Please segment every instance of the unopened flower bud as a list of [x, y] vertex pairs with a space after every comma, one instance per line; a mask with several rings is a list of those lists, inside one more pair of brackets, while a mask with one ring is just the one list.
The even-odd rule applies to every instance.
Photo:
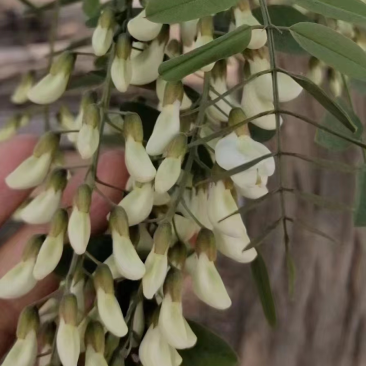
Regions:
[[182, 53], [182, 44], [176, 39], [171, 39], [167, 45], [165, 51], [165, 52], [168, 56], [170, 59], [180, 56]]
[[118, 302], [114, 295], [114, 291], [113, 280], [111, 272], [107, 265], [104, 264], [99, 266], [95, 272], [94, 279], [94, 284], [97, 294], [97, 304], [99, 316], [102, 322], [109, 332], [119, 337], [122, 337], [126, 335], [128, 330], [120, 307]]
[[91, 346], [94, 350], [95, 352], [103, 354], [104, 353], [105, 345], [104, 329], [101, 323], [97, 321], [90, 321], [86, 329], [85, 336], [85, 343], [86, 347]]
[[56, 324], [53, 322], [48, 322], [41, 327], [39, 337], [39, 348], [40, 352], [43, 356], [39, 358], [39, 366], [46, 366], [50, 364], [52, 355], [52, 350], [55, 337], [56, 333]]
[[[76, 121], [74, 116], [66, 105], [62, 105], [59, 110], [56, 116], [57, 121], [62, 129], [67, 131], [68, 130], [74, 130], [81, 129], [79, 128], [81, 127], [76, 125]], [[75, 133], [69, 133], [68, 132], [67, 137], [71, 142], [75, 142], [77, 138], [77, 132], [73, 132]]]
[[[198, 28], [198, 33], [197, 38], [195, 44], [195, 48], [198, 48], [203, 46], [213, 41], [213, 20], [212, 16], [209, 16], [202, 18], [198, 21], [197, 30]], [[208, 72], [211, 71], [214, 66], [214, 62], [210, 64], [205, 66], [200, 69], [204, 72]]]
[[138, 114], [128, 114], [125, 118], [123, 129], [125, 140], [125, 161], [127, 169], [133, 179], [139, 182], [144, 183], [149, 182], [155, 178], [156, 170], [151, 161], [142, 143], [143, 141], [143, 129], [142, 122]]
[[180, 31], [181, 39], [183, 43], [183, 45], [188, 47], [192, 45], [195, 39], [197, 32], [197, 27], [198, 19], [192, 19], [194, 20], [187, 21], [180, 24]]
[[78, 311], [77, 304], [77, 300], [75, 296], [71, 294], [64, 296], [61, 301], [59, 309], [59, 323], [56, 342], [58, 354], [60, 358], [61, 362], [64, 366], [76, 366], [77, 364], [80, 352], [80, 341], [77, 326], [77, 315]]
[[68, 52], [63, 52], [52, 64], [49, 73], [35, 85], [29, 90], [27, 95], [29, 99], [33, 102], [37, 104], [48, 104], [52, 103], [61, 97], [65, 91], [76, 60], [76, 54]]
[[183, 270], [187, 256], [187, 249], [186, 245], [182, 242], [181, 241], [177, 241], [174, 246], [170, 248], [168, 254], [169, 264], [174, 267], [180, 270]]
[[79, 186], [76, 193], [74, 197], [74, 203], [72, 212], [69, 220], [68, 229], [68, 234], [71, 245], [76, 253], [80, 255], [84, 253], [88, 244], [89, 239], [91, 231], [90, 214], [89, 214], [91, 203], [91, 199], [92, 193], [91, 188], [86, 184], [84, 184]]
[[21, 114], [17, 113], [8, 119], [2, 128], [0, 128], [0, 142], [8, 140], [14, 136], [15, 136], [19, 128], [22, 127], [26, 126], [29, 122], [30, 118], [29, 114]]
[[11, 102], [15, 104], [22, 104], [28, 101], [28, 95], [27, 97], [28, 91], [32, 88], [34, 81], [34, 72], [30, 71], [24, 74], [23, 74], [20, 82], [14, 91], [11, 97]]
[[235, 108], [233, 109], [232, 109], [229, 115], [228, 125], [231, 127], [235, 126], [241, 123], [242, 125], [236, 128], [235, 132], [237, 136], [241, 136], [250, 135], [249, 131], [248, 126], [247, 124], [242, 124], [247, 118], [246, 114], [244, 112], [241, 108]]
[[314, 83], [319, 86], [322, 84], [324, 77], [324, 67], [323, 62], [314, 57], [311, 57], [309, 61], [309, 65], [308, 69], [307, 78], [311, 80]]
[[[81, 100], [78, 114], [75, 120], [75, 125], [74, 129], [79, 130], [81, 129], [83, 123], [84, 115], [88, 106], [91, 104], [96, 104], [97, 102], [97, 93], [94, 91], [89, 91], [85, 93], [84, 93]], [[68, 139], [72, 142], [76, 142], [77, 140], [78, 134], [72, 135], [70, 134], [68, 135], [73, 137]]]
[[17, 323], [16, 337], [19, 339], [25, 339], [30, 332], [32, 332], [32, 331], [36, 333], [38, 331], [40, 320], [39, 322], [39, 317], [37, 309], [34, 307], [26, 307], [22, 312], [19, 317], [18, 324]]
[[25, 189], [32, 188], [42, 183], [46, 176], [59, 145], [59, 136], [51, 132], [48, 132], [41, 137], [35, 147], [31, 156], [25, 160], [11, 173], [6, 177], [5, 182], [10, 188], [17, 189]]
[[128, 22], [128, 30], [131, 35], [136, 39], [141, 41], [146, 42], [150, 41], [157, 37], [162, 27], [162, 24], [152, 22], [146, 18], [146, 12], [144, 8], [139, 14]]
[[113, 39], [114, 30], [115, 24], [115, 16], [113, 10], [108, 7], [104, 9], [99, 18], [97, 26], [93, 33], [92, 40], [92, 45], [94, 52], [95, 56], [102, 56], [107, 53], [112, 43]]
[[343, 90], [343, 82], [342, 77], [340, 72], [334, 69], [330, 69], [329, 74], [330, 74], [329, 79], [329, 87], [331, 91], [335, 98], [339, 98], [342, 94]]
[[94, 154], [98, 147], [99, 143], [99, 137], [100, 111], [97, 105], [93, 104], [89, 104], [84, 112], [82, 125], [77, 138], [77, 147], [82, 159], [89, 159]]

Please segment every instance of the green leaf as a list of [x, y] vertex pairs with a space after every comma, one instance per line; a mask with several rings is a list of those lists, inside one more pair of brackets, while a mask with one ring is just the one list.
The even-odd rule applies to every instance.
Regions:
[[256, 141], [262, 143], [268, 141], [273, 138], [276, 134], [276, 129], [272, 130], [265, 130], [251, 123], [248, 123], [248, 125], [251, 137]]
[[249, 26], [244, 25], [225, 35], [217, 38], [205, 45], [180, 56], [162, 63], [159, 68], [159, 73], [166, 81], [178, 81], [182, 79], [186, 76], [195, 72], [204, 66], [239, 53], [243, 51], [246, 48], [250, 41], [251, 35], [251, 30]]
[[182, 366], [237, 366], [239, 363], [238, 357], [229, 345], [225, 341], [205, 327], [192, 321], [188, 321], [190, 326], [197, 337], [197, 344], [192, 348], [184, 350], [178, 350], [183, 360]]
[[300, 5], [306, 9], [318, 14], [321, 14], [328, 18], [333, 18], [343, 20], [347, 22], [358, 24], [366, 24], [366, 5], [358, 0], [296, 0], [296, 4]]
[[355, 205], [356, 209], [355, 210], [353, 219], [354, 221], [354, 225], [357, 227], [365, 227], [366, 225], [366, 170], [364, 169], [358, 173], [357, 186], [357, 188], [355, 198]]
[[100, 0], [83, 0], [82, 7], [82, 9], [85, 15], [90, 18], [98, 14], [99, 13], [100, 5]]
[[[311, 22], [311, 19], [294, 8], [294, 7], [286, 5], [269, 5], [268, 9], [271, 21], [275, 26], [280, 26], [289, 27], [297, 23], [304, 22]], [[281, 32], [275, 31], [274, 36], [276, 50], [282, 52], [290, 54], [306, 54], [303, 48], [295, 41], [290, 32], [281, 30]], [[262, 12], [260, 7], [256, 7], [258, 8], [253, 9], [253, 14], [261, 24], [264, 24]]]
[[149, 0], [146, 9], [146, 16], [151, 21], [159, 23], [172, 24], [200, 18], [214, 14], [225, 10], [233, 6], [237, 3], [237, 0]]
[[[350, 117], [357, 130], [354, 134], [346, 128], [340, 123], [338, 119], [334, 118], [334, 115], [327, 113], [321, 124], [326, 127], [330, 128], [335, 131], [355, 140], [361, 141], [363, 132], [363, 126], [360, 120], [356, 114], [349, 107], [343, 99], [338, 99], [339, 104], [347, 113]], [[334, 151], [343, 151], [347, 149], [354, 144], [349, 141], [347, 141], [329, 133], [321, 129], [317, 129], [315, 138], [315, 142], [319, 145], [329, 150]]]
[[307, 78], [302, 76], [293, 74], [283, 70], [280, 71], [287, 74], [293, 78], [296, 82], [310, 94], [328, 111], [347, 129], [355, 133], [359, 126], [350, 115], [349, 111], [347, 111], [339, 101], [335, 100], [328, 96], [326, 92], [314, 83]]
[[366, 53], [354, 42], [348, 38], [325, 26], [313, 23], [299, 23], [290, 27], [290, 31], [297, 42], [308, 52], [315, 57], [338, 70], [344, 74], [357, 79], [366, 80]]
[[265, 262], [261, 254], [258, 252], [257, 258], [251, 263], [251, 267], [252, 273], [265, 316], [270, 326], [273, 327], [276, 325], [277, 318], [275, 304], [273, 298], [268, 274]]

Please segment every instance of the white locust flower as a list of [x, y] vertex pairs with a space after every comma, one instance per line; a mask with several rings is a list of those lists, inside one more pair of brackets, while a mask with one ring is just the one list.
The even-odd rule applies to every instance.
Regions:
[[84, 293], [85, 281], [85, 275], [81, 267], [78, 267], [72, 279], [70, 289], [70, 293], [76, 296], [76, 300], [77, 298], [78, 314], [78, 322], [83, 318], [85, 311], [85, 297]]
[[63, 52], [53, 63], [48, 74], [44, 77], [28, 91], [27, 95], [29, 100], [37, 104], [49, 104], [54, 102], [62, 96], [65, 91], [75, 63], [76, 55], [69, 52]]
[[[209, 219], [208, 212], [208, 193], [207, 184], [201, 184], [196, 188], [192, 188], [192, 195], [190, 204], [190, 208], [192, 213], [203, 226], [211, 230], [212, 230], [213, 226]], [[196, 226], [196, 231], [199, 231], [199, 226]]]
[[90, 159], [98, 148], [100, 136], [99, 135], [100, 115], [100, 111], [98, 106], [94, 104], [89, 104], [84, 113], [83, 118], [82, 125], [77, 137], [77, 148], [79, 153], [83, 159]]
[[168, 250], [172, 240], [172, 231], [171, 224], [167, 223], [159, 225], [154, 235], [154, 242], [153, 247], [146, 260], [145, 263], [146, 272], [142, 280], [143, 292], [144, 296], [148, 299], [152, 299], [156, 293], [163, 284], [168, 270]]
[[125, 116], [125, 119], [123, 128], [123, 132], [125, 140], [125, 161], [127, 169], [132, 179], [141, 183], [146, 183], [152, 181], [156, 174], [156, 170], [152, 162], [143, 145], [143, 127], [141, 119], [138, 114], [132, 113]]
[[[222, 169], [229, 170], [235, 168], [267, 155], [271, 154], [271, 151], [264, 145], [255, 141], [250, 137], [247, 124], [238, 128], [233, 132], [221, 139], [217, 144], [215, 150], [216, 162]], [[231, 178], [237, 186], [244, 189], [257, 187], [267, 183], [268, 177], [274, 174], [275, 168], [275, 162], [273, 156], [262, 160], [253, 166], [239, 173], [232, 175]], [[230, 115], [229, 121], [229, 125], [235, 125], [238, 120], [243, 120], [243, 112], [239, 109], [233, 109]]]
[[195, 19], [181, 23], [180, 24], [180, 31], [181, 39], [183, 43], [184, 46], [189, 47], [192, 45], [195, 39], [197, 32], [197, 27], [198, 19]]
[[40, 333], [38, 338], [39, 340], [39, 351], [41, 355], [42, 353], [42, 357], [39, 357], [38, 362], [38, 366], [45, 366], [49, 365], [51, 360], [52, 354], [52, 349], [56, 333], [56, 324], [53, 322], [48, 322], [42, 326], [39, 333]]
[[84, 184], [79, 186], [75, 195], [74, 198], [73, 208], [70, 217], [68, 225], [68, 234], [70, 243], [76, 254], [80, 255], [84, 253], [88, 244], [90, 236], [91, 231], [90, 214], [91, 198], [92, 194], [91, 189], [87, 184]]
[[184, 269], [186, 260], [187, 258], [187, 247], [185, 243], [181, 241], [177, 241], [169, 250], [168, 255], [168, 262], [171, 267], [171, 268], [175, 268], [181, 271]]
[[28, 101], [28, 95], [27, 97], [28, 91], [32, 88], [34, 81], [34, 72], [30, 71], [24, 74], [23, 73], [20, 83], [18, 84], [11, 97], [11, 102], [15, 104], [23, 104]]
[[[240, 0], [234, 9], [235, 26], [237, 28], [243, 25], [256, 26], [261, 25], [256, 18], [252, 14], [248, 0]], [[251, 38], [250, 42], [248, 46], [249, 49], [257, 49], [261, 48], [266, 44], [267, 40], [267, 34], [266, 29], [254, 29], [251, 33]]]
[[63, 169], [56, 169], [50, 174], [44, 191], [39, 194], [26, 206], [22, 210], [20, 215], [23, 221], [30, 224], [42, 224], [50, 222], [55, 213], [60, 205], [62, 195], [67, 183], [67, 170]]
[[143, 301], [144, 300], [140, 300], [137, 304], [135, 310], [132, 323], [132, 328], [134, 335], [133, 343], [135, 347], [139, 344], [141, 340], [145, 330], [145, 319]]
[[138, 280], [142, 278], [145, 273], [145, 266], [139, 257], [133, 244], [130, 239], [128, 219], [125, 211], [122, 207], [116, 206], [112, 211], [109, 218], [109, 227], [111, 232], [113, 244], [113, 256], [119, 273], [125, 278], [132, 280]]
[[175, 214], [173, 220], [174, 220], [174, 224], [177, 232], [177, 238], [175, 233], [172, 234], [174, 234], [174, 238], [173, 242], [179, 239], [180, 240], [186, 243], [187, 242], [193, 237], [196, 232], [197, 226], [194, 221], [190, 218], [185, 217], [178, 214]]
[[78, 312], [77, 305], [77, 298], [72, 294], [68, 294], [62, 298], [59, 309], [59, 322], [56, 340], [57, 351], [61, 362], [63, 366], [77, 366], [80, 353], [80, 340], [77, 325], [77, 316]]
[[[66, 105], [62, 105], [56, 115], [56, 117], [57, 121], [62, 129], [62, 130], [67, 131], [75, 130], [80, 128], [76, 128], [76, 125], [74, 116]], [[76, 141], [77, 137], [77, 132], [72, 132], [74, 133], [70, 133], [66, 134], [69, 141], [74, 142]]]
[[30, 119], [30, 115], [26, 113], [22, 114], [18, 113], [8, 119], [5, 123], [0, 129], [0, 142], [8, 140], [16, 135], [17, 132], [19, 128], [24, 127], [29, 123]]
[[41, 137], [35, 147], [31, 156], [25, 160], [11, 173], [5, 178], [5, 182], [10, 188], [17, 189], [26, 189], [35, 187], [42, 183], [46, 177], [54, 157], [59, 145], [60, 136], [48, 131]]
[[140, 184], [136, 182], [136, 183], [132, 191], [126, 196], [122, 200], [119, 204], [126, 211], [128, 219], [129, 226], [133, 226], [138, 224], [145, 220], [150, 214], [152, 210], [153, 206], [154, 196], [154, 192], [151, 183]]
[[[212, 70], [211, 78], [210, 83], [212, 87], [215, 91], [210, 89], [209, 94], [211, 101], [215, 99], [220, 95], [225, 94], [228, 90], [226, 81], [227, 75], [227, 69], [226, 60], [224, 59], [216, 62]], [[215, 105], [212, 105], [207, 108], [207, 113], [216, 124], [222, 122], [227, 122], [229, 114], [232, 108], [231, 106], [234, 105], [236, 106], [238, 103], [234, 101], [230, 94], [223, 99], [219, 100]]]
[[[159, 76], [156, 81], [156, 93], [159, 100], [159, 103], [157, 108], [160, 112], [161, 111], [163, 107], [164, 96], [165, 90], [167, 83], [161, 76]], [[192, 102], [185, 92], [184, 91], [182, 102], [180, 106], [180, 110], [185, 110], [190, 108], [192, 104]]]
[[[205, 45], [213, 41], [213, 20], [212, 16], [209, 16], [202, 18], [198, 21], [197, 30], [198, 28], [198, 33], [197, 38], [194, 45], [195, 49], [196, 49]], [[201, 68], [201, 71], [206, 72], [207, 72], [211, 71], [214, 66], [214, 62], [210, 64], [205, 66]]]
[[183, 95], [183, 86], [181, 82], [176, 83], [169, 83], [165, 86], [163, 108], [155, 124], [152, 135], [150, 137], [146, 146], [147, 153], [151, 156], [161, 155], [175, 136], [179, 134], [180, 130], [180, 120], [179, 113]]
[[115, 18], [113, 10], [108, 7], [104, 9], [99, 18], [97, 27], [95, 29], [92, 36], [92, 45], [95, 56], [102, 56], [106, 54], [112, 44], [114, 32], [115, 22]]
[[144, 50], [146, 49], [148, 45], [147, 43], [134, 41], [132, 44], [131, 57], [132, 60], [134, 58]]
[[171, 198], [168, 192], [160, 193], [154, 191], [154, 200], [153, 205], [156, 206], [161, 206], [168, 205], [169, 203]]
[[68, 215], [67, 211], [63, 209], [59, 209], [55, 214], [52, 220], [50, 227], [49, 232], [39, 251], [33, 271], [33, 275], [36, 280], [41, 280], [54, 271], [60, 260], [62, 255], [65, 236], [67, 227], [68, 219]]
[[131, 41], [129, 36], [125, 33], [119, 35], [118, 39], [117, 39], [115, 56], [112, 63], [111, 70], [111, 77], [114, 84], [117, 90], [121, 92], [126, 92], [131, 81], [132, 75], [131, 52]]
[[143, 9], [138, 15], [130, 20], [129, 21], [127, 26], [128, 30], [132, 37], [140, 41], [147, 42], [152, 40], [157, 37], [161, 30], [162, 24], [152, 22], [147, 19], [145, 9]]
[[85, 366], [108, 366], [107, 362], [104, 356], [105, 348], [105, 340], [104, 331], [103, 327], [101, 323], [97, 321], [90, 321], [86, 328], [85, 337], [85, 344], [86, 348], [85, 359]]
[[96, 269], [94, 276], [94, 286], [96, 290], [98, 314], [103, 324], [107, 329], [110, 332], [116, 336], [121, 337], [125, 336], [128, 330], [119, 304], [114, 294], [114, 288], [112, 274], [107, 265], [103, 264]]
[[[299, 84], [288, 75], [278, 71], [277, 76], [279, 99], [280, 102], [288, 102], [298, 97], [303, 89]], [[267, 48], [263, 48], [256, 51], [246, 52], [246, 57], [249, 63], [251, 75], [268, 70], [270, 70], [270, 66], [268, 50]], [[258, 77], [251, 81], [255, 86], [258, 97], [265, 101], [274, 102], [272, 74], [268, 73]]]
[[183, 275], [181, 271], [178, 269], [171, 268], [168, 273], [164, 285], [164, 297], [161, 306], [159, 317], [159, 328], [163, 336], [170, 346], [176, 349], [184, 349], [193, 347], [197, 343], [197, 338], [190, 327], [188, 323], [183, 316], [182, 299]]
[[106, 264], [108, 266], [112, 274], [113, 279], [123, 279], [123, 277], [119, 271], [118, 270], [114, 256], [112, 254], [102, 263]]
[[18, 322], [16, 333], [16, 341], [2, 363], [2, 366], [32, 366], [35, 364], [37, 355], [37, 333], [39, 326], [39, 318], [37, 310], [35, 307], [26, 307], [20, 315]]
[[307, 73], [306, 77], [309, 79], [314, 83], [319, 86], [321, 85], [324, 79], [325, 73], [325, 67], [323, 63], [315, 57], [311, 57], [309, 61], [308, 73]]
[[31, 291], [37, 283], [37, 281], [33, 276], [33, 272], [37, 256], [44, 239], [44, 235], [33, 235], [28, 241], [22, 253], [21, 261], [6, 273], [0, 280], [0, 299], [12, 299], [21, 297]]
[[187, 269], [191, 274], [193, 281], [193, 289], [197, 297], [208, 305], [221, 310], [228, 309], [231, 305], [231, 301], [224, 284], [215, 266], [217, 252], [215, 243], [214, 234], [209, 229], [202, 229], [198, 235], [196, 243], [196, 253], [195, 253], [187, 259]]
[[174, 186], [178, 180], [180, 176], [181, 170], [181, 166], [182, 162], [187, 150], [187, 139], [185, 134], [180, 133], [170, 142], [166, 149], [164, 153], [165, 158], [159, 166], [155, 179], [155, 191], [161, 194], [166, 192]]
[[41, 325], [52, 321], [55, 320], [58, 315], [59, 300], [58, 302], [58, 300], [54, 298], [49, 298], [39, 309], [39, 313]]
[[335, 98], [340, 98], [338, 97], [342, 96], [344, 86], [342, 76], [340, 72], [334, 69], [330, 69], [329, 86], [330, 89]]
[[182, 363], [182, 359], [178, 352], [174, 348], [169, 345], [163, 336], [158, 325], [153, 322], [150, 326], [141, 343], [139, 349], [139, 357], [141, 362], [143, 366], [178, 366]]
[[136, 56], [131, 59], [132, 67], [132, 74], [131, 85], [143, 85], [148, 84], [154, 81], [158, 78], [159, 74], [158, 69], [164, 58], [164, 54], [165, 46], [169, 38], [169, 27], [164, 25], [162, 29], [157, 38], [154, 39], [149, 46]]

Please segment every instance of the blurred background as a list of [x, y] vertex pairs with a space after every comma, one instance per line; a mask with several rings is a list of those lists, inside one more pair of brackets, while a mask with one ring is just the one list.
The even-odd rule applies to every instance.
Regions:
[[[279, 320], [275, 329], [270, 328], [265, 320], [248, 265], [242, 265], [220, 257], [220, 270], [233, 302], [229, 310], [221, 312], [210, 308], [189, 294], [186, 299], [187, 316], [200, 321], [224, 337], [237, 352], [244, 366], [351, 366], [364, 365], [366, 361], [366, 302], [365, 229], [354, 229], [351, 211], [328, 210], [320, 208], [290, 193], [286, 193], [286, 204], [287, 216], [298, 219], [288, 223], [291, 253], [296, 266], [295, 290], [292, 299], [289, 295], [282, 227], [277, 227], [262, 244], [262, 252], [267, 264]], [[15, 0], [1, 0], [0, 8], [0, 126], [21, 107], [16, 107], [8, 100], [21, 73], [29, 69], [43, 69], [47, 63], [49, 29], [53, 21], [51, 11], [44, 11], [40, 18], [29, 14], [24, 17], [25, 5]], [[353, 205], [356, 181], [356, 175], [324, 170], [294, 157], [285, 156], [285, 187], [318, 194], [349, 206]], [[314, 143], [315, 128], [299, 120], [285, 116], [281, 134], [284, 151], [333, 160], [354, 165], [361, 164], [362, 158], [360, 148], [352, 147], [343, 153], [329, 152]], [[71, 4], [62, 8], [55, 46], [56, 50], [63, 49], [72, 42], [82, 40], [91, 35], [91, 29], [86, 27], [80, 4]], [[255, 238], [269, 225], [280, 217], [279, 199], [276, 195], [251, 211], [245, 218], [250, 237]], [[285, 107], [305, 115], [319, 122], [325, 112], [316, 101], [304, 92], [300, 97]], [[278, 59], [281, 67], [304, 74], [308, 64], [308, 58], [301, 56], [288, 56], [279, 54]], [[77, 112], [82, 89], [75, 89], [62, 97], [62, 103], [66, 103], [73, 112]], [[79, 55], [74, 75], [85, 73], [93, 68], [93, 58]], [[42, 114], [35, 114], [30, 124], [20, 133], [40, 133], [43, 128]], [[156, 103], [154, 92], [132, 88], [128, 98], [147, 98], [152, 104]], [[362, 122], [365, 118], [364, 98], [356, 93], [352, 93], [355, 109]], [[335, 239], [338, 244], [311, 232], [310, 227], [318, 229]], [[1, 233], [2, 241], [13, 231], [14, 227], [8, 225]], [[188, 82], [195, 88], [200, 89], [200, 79], [192, 78]], [[229, 76], [230, 84], [235, 84], [238, 75], [233, 71]], [[124, 100], [122, 95], [114, 95], [113, 102], [117, 105]], [[51, 117], [55, 114], [61, 103], [57, 102], [52, 106]], [[279, 185], [273, 177], [269, 187], [273, 189]], [[33, 0], [33, 4], [47, 3], [42, 0]], [[308, 223], [307, 229], [298, 222]], [[237, 64], [230, 65], [234, 71]], [[276, 146], [271, 140], [269, 146]], [[87, 40], [85, 50], [89, 50]]]

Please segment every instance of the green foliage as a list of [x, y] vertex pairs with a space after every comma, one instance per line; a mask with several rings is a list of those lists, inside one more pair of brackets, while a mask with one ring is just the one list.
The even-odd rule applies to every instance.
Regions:
[[[349, 107], [342, 99], [338, 99], [339, 104], [346, 112], [351, 118], [353, 123], [356, 127], [357, 131], [353, 133], [343, 125], [331, 113], [327, 113], [321, 124], [345, 136], [361, 141], [363, 132], [363, 126], [360, 120], [356, 114]], [[352, 143], [333, 135], [326, 131], [319, 129], [317, 129], [316, 135], [315, 139], [316, 143], [325, 148], [332, 151], [343, 151], [352, 146]]]
[[[304, 22], [311, 22], [310, 18], [300, 12], [294, 8], [290, 6], [284, 5], [268, 5], [268, 10], [272, 23], [276, 26], [280, 26], [289, 27], [297, 23]], [[306, 54], [306, 51], [295, 41], [290, 32], [284, 30], [282, 31], [275, 31], [274, 36], [276, 50], [282, 52], [290, 54], [297, 54], [299, 55]], [[260, 7], [253, 10], [253, 14], [261, 24], [264, 24], [263, 17]]]
[[251, 33], [250, 27], [244, 25], [231, 32], [212, 41], [205, 45], [180, 56], [162, 63], [159, 68], [159, 72], [166, 81], [178, 81], [184, 78], [184, 77], [197, 71], [201, 68], [222, 59], [232, 56], [241, 52], [246, 48], [250, 41]]
[[95, 16], [99, 13], [100, 1], [101, 0], [83, 0], [82, 4], [82, 8], [85, 15], [90, 18], [91, 17]]
[[353, 220], [356, 227], [366, 227], [366, 166], [364, 166], [362, 170], [359, 171], [357, 178], [357, 192], [355, 196], [355, 204], [356, 208], [354, 214]]
[[362, 1], [358, 0], [295, 0], [296, 4], [297, 4], [312, 12], [320, 14], [328, 18], [333, 18], [338, 19], [357, 24], [364, 25], [366, 24], [366, 5]]
[[273, 298], [268, 274], [265, 262], [261, 254], [258, 252], [257, 258], [251, 263], [251, 267], [252, 273], [265, 316], [270, 326], [275, 327], [277, 320], [275, 304]]
[[154, 22], [169, 24], [177, 23], [200, 18], [214, 14], [225, 10], [233, 6], [237, 3], [237, 0], [173, 0], [150, 0], [147, 5], [146, 10], [146, 14], [148, 19]]
[[193, 348], [179, 351], [180, 354], [183, 359], [182, 366], [237, 366], [239, 363], [238, 357], [229, 345], [221, 338], [203, 326], [192, 321], [188, 321], [190, 326], [197, 337], [197, 343]]
[[366, 53], [355, 43], [348, 38], [325, 26], [313, 23], [299, 23], [290, 27], [291, 33], [297, 42], [308, 52], [315, 57], [338, 70], [344, 74], [357, 79], [366, 80]]

